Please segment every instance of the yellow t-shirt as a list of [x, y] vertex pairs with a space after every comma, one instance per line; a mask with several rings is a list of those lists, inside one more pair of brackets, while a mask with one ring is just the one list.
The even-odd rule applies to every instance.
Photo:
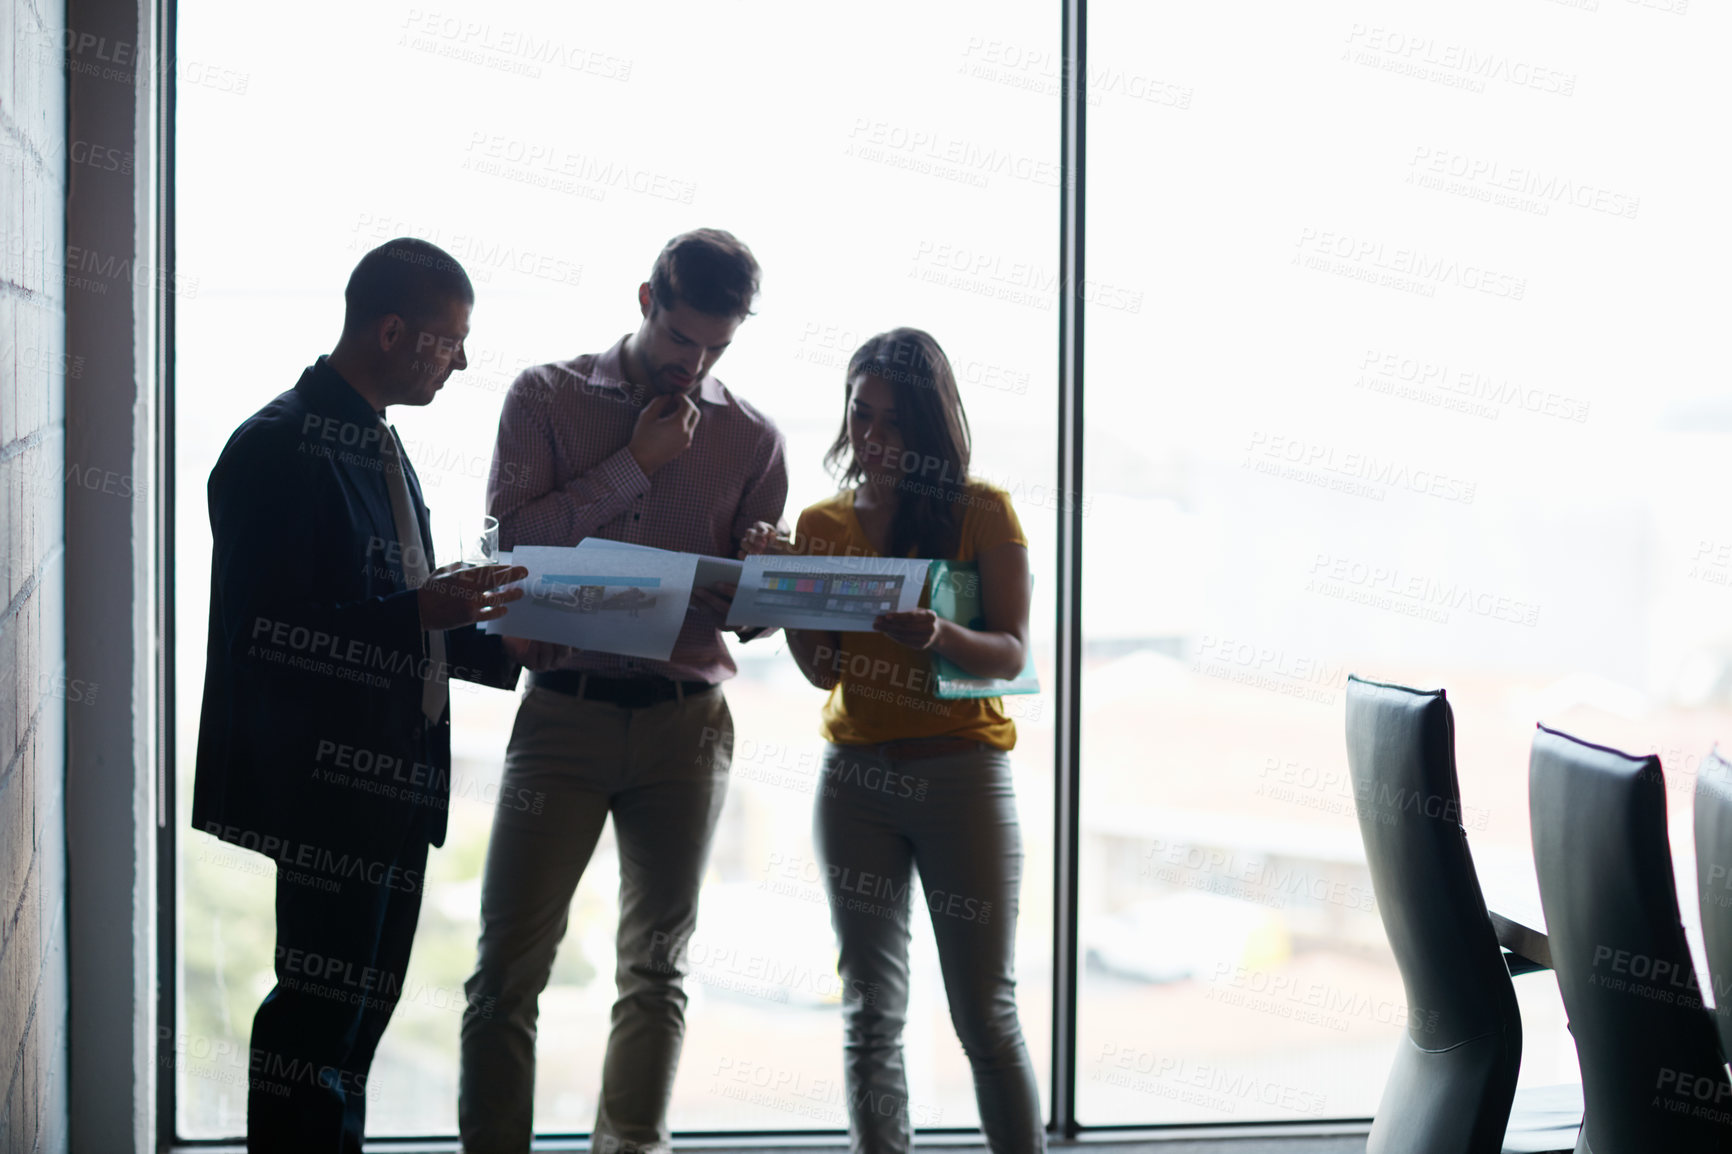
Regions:
[[[821, 731], [827, 740], [840, 745], [870, 744], [906, 738], [959, 737], [977, 740], [1004, 751], [1015, 747], [1015, 724], [1003, 711], [1001, 697], [943, 700], [932, 694], [931, 657], [874, 631], [839, 633], [841, 652], [818, 664], [839, 677], [822, 710]], [[968, 484], [957, 555], [943, 559], [971, 563], [982, 553], [1007, 542], [1027, 544], [1007, 492], [982, 482], [972, 481]], [[880, 555], [871, 546], [853, 510], [853, 492], [848, 489], [803, 510], [796, 528], [796, 543], [804, 551], [821, 555]], [[921, 605], [930, 599], [923, 592]]]

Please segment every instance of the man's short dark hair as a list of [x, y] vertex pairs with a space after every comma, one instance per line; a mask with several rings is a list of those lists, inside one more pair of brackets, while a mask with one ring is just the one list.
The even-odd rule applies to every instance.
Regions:
[[451, 300], [473, 305], [475, 295], [471, 281], [458, 261], [438, 246], [419, 238], [401, 237], [388, 241], [364, 255], [353, 271], [345, 289], [345, 331], [354, 331], [387, 315], [397, 315], [414, 325], [430, 320]]
[[671, 308], [680, 300], [698, 311], [713, 316], [742, 319], [751, 315], [760, 284], [760, 268], [749, 248], [725, 230], [703, 228], [681, 234], [670, 240], [655, 260], [649, 280], [655, 302], [663, 308]]

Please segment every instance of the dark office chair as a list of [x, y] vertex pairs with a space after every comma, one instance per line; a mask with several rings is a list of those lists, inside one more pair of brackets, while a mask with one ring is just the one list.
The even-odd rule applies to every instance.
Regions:
[[[1426, 692], [1351, 678], [1346, 693], [1347, 750], [1357, 812], [1377, 902], [1406, 991], [1410, 1024], [1390, 1072], [1367, 1144], [1368, 1154], [1493, 1154], [1571, 1150], [1582, 1116], [1574, 1088], [1546, 1088], [1511, 1119], [1522, 1046], [1521, 1020], [1510, 974], [1545, 968], [1545, 936], [1488, 914], [1462, 826], [1451, 709], [1442, 690]], [[1501, 939], [1523, 951], [1507, 954], [1499, 947]]]
[[1658, 758], [1633, 756], [1583, 742], [1541, 725], [1534, 739], [1530, 763], [1530, 815], [1535, 858], [1553, 962], [1583, 1073], [1586, 1118], [1578, 1150], [1595, 1154], [1689, 1154], [1732, 1151], [1732, 1092], [1714, 1022], [1703, 1007], [1679, 915], [1667, 831], [1665, 787]]
[[1694, 825], [1698, 886], [1705, 951], [1716, 1008], [1716, 1018], [1723, 1054], [1732, 1058], [1732, 765], [1720, 756], [1717, 749], [1709, 754], [1697, 779], [1694, 803]]

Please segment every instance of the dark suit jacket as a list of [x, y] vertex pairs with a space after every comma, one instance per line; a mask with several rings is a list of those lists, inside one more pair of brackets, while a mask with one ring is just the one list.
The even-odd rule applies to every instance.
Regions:
[[[208, 496], [214, 542], [207, 665], [193, 801], [194, 827], [292, 865], [331, 867], [332, 854], [391, 856], [417, 822], [433, 845], [443, 844], [449, 795], [450, 710], [432, 727], [422, 713], [423, 679], [429, 668], [416, 593], [406, 587], [386, 479], [378, 414], [321, 358], [300, 380], [236, 429], [209, 478]], [[445, 632], [449, 675], [510, 689], [520, 672], [497, 639], [471, 626]], [[406, 466], [423, 542], [432, 540], [418, 480]]]

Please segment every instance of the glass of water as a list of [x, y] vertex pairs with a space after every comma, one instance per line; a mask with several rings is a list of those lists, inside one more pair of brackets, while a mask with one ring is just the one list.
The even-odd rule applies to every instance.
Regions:
[[495, 563], [499, 550], [499, 520], [491, 515], [484, 515], [478, 519], [465, 522], [462, 540], [461, 561], [467, 565], [485, 565]]

